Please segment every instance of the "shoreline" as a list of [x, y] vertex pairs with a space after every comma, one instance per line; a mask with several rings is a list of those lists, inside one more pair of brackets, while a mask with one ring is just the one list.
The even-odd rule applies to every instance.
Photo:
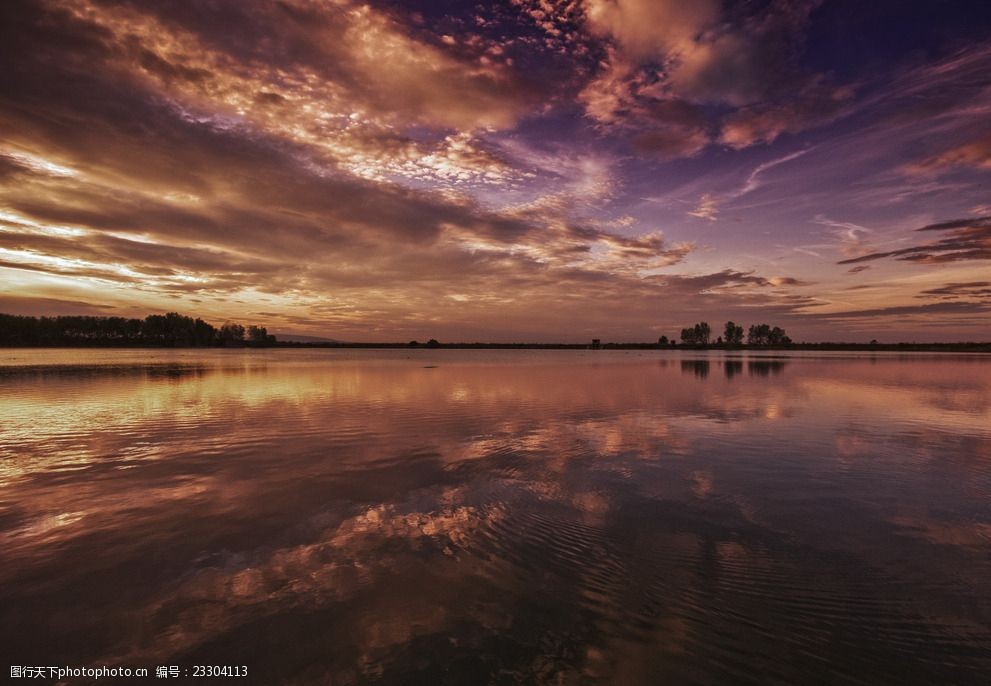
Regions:
[[557, 343], [447, 343], [411, 345], [407, 343], [323, 342], [294, 342], [286, 341], [265, 345], [217, 346], [178, 346], [93, 343], [45, 345], [0, 345], [0, 349], [129, 349], [244, 350], [295, 349], [345, 349], [466, 350], [641, 350], [707, 352], [827, 351], [870, 352], [902, 352], [991, 353], [991, 342], [939, 343], [797, 343], [773, 346], [679, 345], [659, 345], [655, 343], [604, 343], [600, 345]]

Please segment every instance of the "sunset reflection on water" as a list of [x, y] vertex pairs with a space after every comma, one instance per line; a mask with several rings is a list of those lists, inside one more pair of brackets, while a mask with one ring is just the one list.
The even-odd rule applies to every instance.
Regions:
[[7, 351], [0, 355], [0, 636], [13, 664], [248, 664], [255, 683], [717, 683], [777, 680], [792, 683], [981, 683], [991, 666], [991, 360], [974, 356], [885, 355], [773, 356], [601, 351]]

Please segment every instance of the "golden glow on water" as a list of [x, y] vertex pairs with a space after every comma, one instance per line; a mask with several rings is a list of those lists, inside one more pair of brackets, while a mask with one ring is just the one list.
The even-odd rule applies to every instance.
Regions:
[[[700, 669], [729, 678], [740, 673], [711, 665], [742, 656], [786, 681], [825, 659], [838, 673], [940, 675], [941, 660], [914, 649], [937, 639], [948, 650], [975, 655], [991, 646], [984, 592], [991, 569], [991, 360], [962, 356], [702, 357], [647, 353], [484, 351], [3, 351], [0, 355], [0, 541], [7, 561], [1, 571], [4, 628], [14, 613], [31, 613], [37, 621], [3, 640], [28, 657], [52, 635], [68, 646], [60, 661], [181, 660], [207, 651], [226, 660], [266, 660], [258, 669], [325, 676], [390, 674], [401, 683], [418, 662], [402, 648], [413, 641], [423, 659], [446, 660], [452, 635], [467, 654], [525, 673], [542, 660], [570, 678], [592, 675], [615, 681], [632, 672], [679, 678]], [[305, 644], [295, 652], [259, 643], [276, 625]], [[811, 657], [774, 662], [769, 651], [786, 637]], [[962, 681], [984, 666], [979, 658], [958, 658], [953, 673]], [[832, 623], [832, 643], [818, 640], [821, 623]], [[738, 622], [763, 627], [758, 634], [740, 634]], [[547, 647], [552, 637], [568, 650], [559, 654]], [[302, 636], [321, 636], [310, 648]]]

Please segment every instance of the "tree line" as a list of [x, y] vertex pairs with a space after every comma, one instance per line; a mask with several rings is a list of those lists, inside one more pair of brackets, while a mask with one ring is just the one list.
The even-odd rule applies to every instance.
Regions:
[[172, 312], [162, 315], [150, 315], [143, 319], [118, 317], [88, 316], [66, 316], [40, 317], [0, 314], [0, 346], [106, 346], [110, 345], [131, 346], [191, 347], [230, 347], [247, 346], [258, 347], [274, 345], [277, 341], [275, 336], [268, 333], [265, 327], [227, 322], [218, 328], [202, 320]]
[[[727, 321], [724, 326], [723, 335], [717, 337], [715, 341], [711, 340], [712, 331], [708, 323], [703, 321], [681, 330], [680, 338], [683, 345], [707, 346], [713, 344], [721, 346], [738, 346], [744, 343], [744, 328], [732, 321]], [[771, 346], [792, 344], [792, 340], [782, 328], [763, 323], [749, 326], [746, 337], [746, 345], [751, 346]]]

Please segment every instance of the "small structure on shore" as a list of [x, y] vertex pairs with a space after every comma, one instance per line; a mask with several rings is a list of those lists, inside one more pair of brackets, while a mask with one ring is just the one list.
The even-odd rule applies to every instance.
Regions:
[[592, 339], [591, 347], [592, 348], [590, 349], [597, 350], [601, 348], [601, 340], [596, 338], [597, 339]]

